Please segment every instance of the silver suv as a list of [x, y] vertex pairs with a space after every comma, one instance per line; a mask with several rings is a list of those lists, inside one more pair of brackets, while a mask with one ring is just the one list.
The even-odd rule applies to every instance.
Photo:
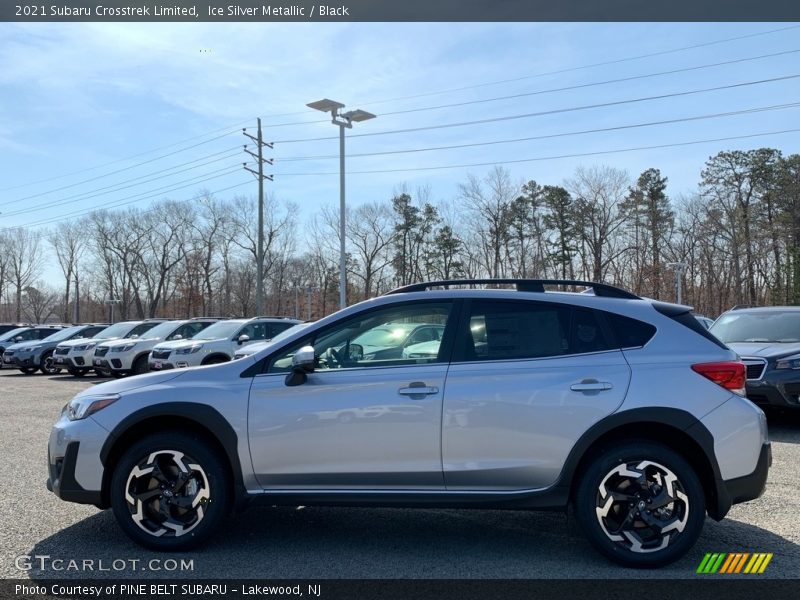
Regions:
[[[683, 556], [697, 540], [707, 514], [720, 521], [733, 504], [757, 498], [764, 490], [771, 458], [764, 413], [744, 397], [745, 367], [733, 352], [702, 328], [687, 307], [653, 302], [604, 284], [541, 280], [472, 280], [411, 285], [328, 316], [249, 357], [212, 366], [150, 374], [97, 385], [78, 394], [65, 407], [49, 438], [49, 489], [65, 500], [111, 507], [122, 529], [139, 544], [162, 551], [185, 550], [206, 541], [228, 512], [249, 504], [564, 509], [571, 505], [590, 542], [602, 553], [625, 566], [660, 566]], [[386, 324], [422, 324], [442, 327], [438, 350], [417, 353], [387, 352]], [[545, 291], [554, 285], [586, 286], [592, 293]], [[382, 331], [379, 350], [354, 341]], [[513, 284], [513, 289], [464, 289], [481, 284]], [[398, 346], [405, 342], [408, 326], [398, 327]]]

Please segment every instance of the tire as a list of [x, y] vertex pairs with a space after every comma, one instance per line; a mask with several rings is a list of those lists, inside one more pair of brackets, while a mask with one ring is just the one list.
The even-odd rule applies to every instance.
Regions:
[[26, 367], [20, 367], [19, 369], [23, 374], [27, 375], [31, 375], [35, 374], [38, 370], [38, 368]]
[[88, 372], [88, 370], [86, 369], [76, 369], [68, 366], [67, 370], [70, 375], [77, 377], [81, 377], [85, 376]]
[[95, 372], [98, 377], [105, 378], [109, 378], [112, 376], [112, 372], [109, 370], [97, 368], [94, 368]]
[[[575, 493], [575, 508], [576, 518], [591, 544], [605, 556], [622, 565], [633, 567], [661, 567], [679, 559], [691, 549], [702, 531], [706, 513], [703, 489], [695, 470], [678, 454], [662, 444], [640, 441], [631, 441], [603, 448], [583, 472]], [[655, 507], [647, 507], [651, 503], [659, 504]]]
[[[186, 433], [172, 431], [149, 435], [129, 448], [116, 464], [111, 478], [110, 497], [113, 513], [124, 532], [137, 543], [147, 548], [160, 551], [182, 551], [196, 547], [208, 539], [220, 525], [232, 506], [232, 490], [229, 468], [222, 458], [216, 454], [205, 440]], [[180, 478], [181, 467], [189, 473], [189, 477]]]
[[148, 355], [144, 355], [137, 358], [134, 362], [131, 374], [136, 375], [147, 373], [149, 370], [148, 359]]
[[53, 364], [53, 352], [48, 352], [42, 356], [40, 369], [43, 374], [50, 375], [56, 375], [62, 371], [61, 367], [58, 367]]

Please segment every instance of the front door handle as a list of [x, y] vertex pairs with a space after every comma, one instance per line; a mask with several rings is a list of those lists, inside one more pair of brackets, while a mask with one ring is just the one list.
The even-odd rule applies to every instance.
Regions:
[[601, 382], [595, 379], [584, 379], [579, 383], [573, 384], [569, 387], [573, 391], [583, 392], [612, 390], [613, 386], [610, 382]]
[[412, 382], [406, 387], [398, 388], [398, 394], [409, 396], [413, 399], [421, 399], [428, 395], [438, 394], [439, 390], [438, 387], [432, 386], [428, 386], [423, 382]]

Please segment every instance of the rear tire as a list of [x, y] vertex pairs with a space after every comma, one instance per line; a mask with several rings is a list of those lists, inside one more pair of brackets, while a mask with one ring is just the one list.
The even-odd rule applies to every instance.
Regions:
[[215, 532], [232, 506], [232, 497], [229, 467], [204, 439], [186, 433], [170, 431], [148, 436], [135, 444], [123, 454], [113, 471], [110, 490], [111, 505], [116, 518], [125, 533], [141, 546], [160, 551], [179, 551], [191, 549], [201, 544]]
[[598, 551], [619, 564], [632, 567], [660, 567], [679, 559], [691, 549], [702, 531], [706, 513], [704, 492], [697, 474], [684, 458], [666, 446], [650, 442], [630, 441], [603, 448], [584, 470], [576, 490], [575, 501], [576, 517], [589, 541]]

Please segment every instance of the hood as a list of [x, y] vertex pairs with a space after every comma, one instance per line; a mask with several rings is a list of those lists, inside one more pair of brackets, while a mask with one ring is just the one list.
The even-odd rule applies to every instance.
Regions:
[[166, 342], [160, 342], [156, 345], [158, 349], [166, 349], [173, 350], [177, 348], [192, 346], [198, 344], [214, 342], [227, 339], [225, 338], [220, 338], [212, 340], [208, 340], [188, 338], [188, 339], [170, 341]]
[[118, 347], [133, 343], [144, 342], [152, 342], [159, 338], [136, 337], [138, 338], [116, 338], [112, 340], [107, 340], [101, 341], [99, 345], [107, 347]]
[[120, 338], [79, 338], [77, 339], [67, 340], [58, 343], [58, 346], [67, 347], [72, 347], [82, 345], [88, 343], [96, 343], [98, 344], [109, 341], [118, 339]]
[[31, 347], [45, 343], [41, 340], [30, 340], [28, 341], [20, 342], [16, 343], [6, 346], [6, 351], [14, 351], [23, 350], [28, 347]]
[[143, 387], [165, 383], [184, 375], [189, 370], [168, 370], [170, 371], [153, 372], [140, 375], [133, 377], [109, 381], [92, 386], [78, 393], [75, 397], [80, 397], [91, 396], [106, 393], [117, 393], [122, 394]]
[[785, 343], [767, 342], [762, 343], [746, 342], [733, 342], [725, 344], [742, 357], [750, 356], [768, 358], [778, 358], [795, 354], [800, 354], [800, 342]]

